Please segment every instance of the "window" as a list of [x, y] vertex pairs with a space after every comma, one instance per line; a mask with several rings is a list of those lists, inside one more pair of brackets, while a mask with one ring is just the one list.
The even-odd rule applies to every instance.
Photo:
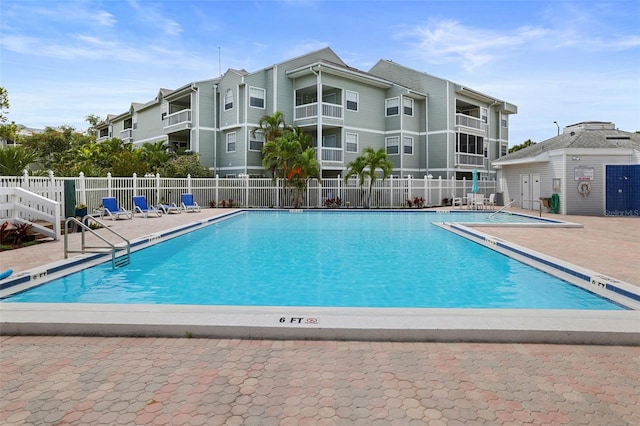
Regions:
[[234, 101], [233, 97], [233, 93], [231, 89], [227, 89], [224, 99], [224, 108], [225, 110], [229, 110], [233, 108], [233, 101]]
[[236, 134], [237, 133], [233, 132], [232, 133], [228, 133], [226, 136], [226, 140], [227, 152], [235, 152], [236, 150]]
[[458, 148], [457, 152], [462, 153], [484, 155], [484, 138], [480, 136], [473, 135], [462, 133], [458, 134]]
[[346, 133], [345, 138], [345, 144], [346, 152], [358, 153], [358, 134], [352, 133]]
[[394, 116], [399, 114], [399, 98], [395, 97], [397, 98], [393, 98], [387, 99], [385, 100], [386, 114], [386, 116]]
[[504, 156], [507, 155], [508, 149], [508, 145], [506, 144], [502, 144], [501, 147], [501, 151], [500, 156]]
[[349, 110], [354, 111], [358, 111], [358, 106], [359, 96], [358, 92], [346, 91], [346, 109]]
[[262, 149], [264, 145], [264, 133], [261, 131], [255, 131], [255, 135], [253, 131], [250, 134], [249, 149], [251, 151], [262, 151]]
[[409, 116], [413, 116], [413, 108], [414, 100], [410, 98], [404, 97], [403, 100], [403, 104], [404, 114]]
[[487, 108], [481, 107], [481, 117], [482, 121], [486, 124], [488, 121], [487, 117], [488, 113], [487, 112]]
[[506, 116], [502, 116], [501, 123], [502, 127], [507, 128], [508, 126], [508, 116], [504, 115]]
[[260, 108], [265, 108], [265, 90], [260, 88], [249, 87], [249, 93], [250, 99], [249, 99], [251, 107]]
[[386, 151], [387, 155], [399, 154], [399, 138], [400, 137], [397, 136], [393, 137], [388, 137], [385, 139]]
[[338, 148], [337, 144], [336, 135], [325, 135], [327, 136], [323, 136], [323, 145], [321, 146], [328, 148]]
[[403, 150], [404, 154], [406, 154], [413, 155], [413, 145], [414, 141], [413, 137], [403, 137]]

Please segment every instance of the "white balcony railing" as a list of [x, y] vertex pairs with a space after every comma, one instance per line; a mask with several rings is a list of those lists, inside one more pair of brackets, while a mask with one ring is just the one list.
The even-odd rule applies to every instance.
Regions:
[[[317, 117], [318, 113], [318, 103], [310, 103], [307, 104], [296, 106], [295, 111], [295, 120]], [[326, 103], [322, 103], [322, 115], [327, 118], [342, 119], [343, 115], [343, 109], [342, 105]]]
[[132, 139], [132, 129], [128, 128], [130, 129], [125, 129], [121, 131], [120, 132], [120, 139], [124, 141], [126, 141], [130, 139]]
[[316, 117], [318, 109], [317, 108], [317, 103], [310, 103], [312, 104], [307, 104], [296, 106], [295, 111], [295, 119], [303, 119], [311, 117]]
[[456, 153], [456, 165], [479, 166], [484, 166], [484, 155], [480, 154]]
[[342, 162], [342, 149], [340, 148], [327, 148], [323, 147], [322, 150], [322, 161], [337, 162]]
[[164, 128], [179, 124], [186, 123], [191, 123], [191, 109], [185, 109], [172, 114], [168, 115], [164, 118]]
[[482, 120], [478, 118], [463, 114], [456, 114], [456, 125], [479, 130], [486, 131], [486, 123]]
[[332, 104], [326, 103], [322, 103], [322, 107], [323, 117], [331, 118], [342, 119], [343, 114], [342, 113], [343, 109], [342, 105]]

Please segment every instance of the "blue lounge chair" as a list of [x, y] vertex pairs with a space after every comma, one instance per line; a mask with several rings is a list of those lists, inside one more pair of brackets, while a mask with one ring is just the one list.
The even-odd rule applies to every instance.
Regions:
[[185, 212], [200, 212], [200, 207], [197, 202], [195, 202], [193, 198], [193, 194], [186, 193], [181, 195], [182, 207]]
[[144, 218], [147, 218], [150, 213], [158, 216], [159, 218], [162, 214], [162, 211], [157, 209], [151, 205], [149, 207], [145, 196], [134, 196], [133, 198], [134, 208], [134, 212], [142, 214]]
[[165, 214], [176, 213], [180, 214], [182, 212], [181, 208], [176, 205], [175, 203], [167, 204], [165, 203], [161, 203], [156, 207], [160, 210]]
[[103, 208], [100, 215], [101, 219], [105, 216], [109, 217], [115, 221], [120, 216], [124, 215], [128, 219], [133, 219], [133, 211], [126, 210], [119, 206], [117, 201], [115, 197], [103, 197], [102, 202]]

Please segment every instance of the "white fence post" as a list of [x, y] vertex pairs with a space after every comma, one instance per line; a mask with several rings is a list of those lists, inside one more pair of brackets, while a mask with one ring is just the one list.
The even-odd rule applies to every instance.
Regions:
[[29, 173], [27, 169], [24, 169], [23, 172], [23, 177], [22, 188], [27, 190], [31, 189], [29, 187]]
[[160, 199], [161, 195], [161, 191], [160, 184], [161, 186], [160, 174], [158, 173], [157, 172], [155, 177], [156, 179], [156, 204], [160, 204], [161, 200]]
[[244, 206], [247, 207], [248, 207], [249, 203], [249, 182], [250, 182], [248, 173], [244, 175], [245, 181], [245, 201]]
[[134, 172], [132, 178], [133, 192], [133, 196], [137, 196], [138, 194], [138, 186], [137, 173]]
[[423, 197], [425, 201], [425, 206], [431, 206], [430, 193], [430, 182], [432, 177], [433, 176], [429, 175], [430, 176], [424, 175], [424, 179], [423, 188], [424, 188], [423, 193], [424, 193]]
[[112, 197], [112, 185], [113, 185], [111, 173], [109, 171], [107, 174], [107, 181], [108, 193], [108, 197]]
[[219, 176], [220, 175], [216, 174], [215, 179], [215, 197], [216, 205], [219, 200]]
[[438, 179], [438, 200], [441, 202], [443, 198], [442, 193], [442, 176], [439, 176]]
[[54, 174], [52, 170], [49, 170], [48, 173], [49, 180], [48, 197], [51, 201], [56, 199], [55, 192], [55, 185]]
[[187, 193], [191, 194], [192, 192], [192, 181], [191, 176], [189, 173], [187, 176], [187, 183], [188, 189]]
[[86, 182], [84, 173], [81, 171], [79, 175], [79, 179], [78, 181], [80, 189], [80, 203], [85, 205], [86, 206], [87, 205], [86, 188]]

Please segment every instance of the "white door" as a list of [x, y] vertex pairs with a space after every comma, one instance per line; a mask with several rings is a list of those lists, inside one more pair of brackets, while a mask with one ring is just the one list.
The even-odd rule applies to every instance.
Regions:
[[531, 209], [530, 179], [530, 175], [526, 174], [522, 174], [520, 180], [521, 180], [520, 189], [521, 194], [520, 195], [520, 207], [524, 209]]
[[540, 209], [540, 174], [532, 174], [531, 177], [531, 191], [530, 191], [532, 203], [530, 208], [538, 210]]

